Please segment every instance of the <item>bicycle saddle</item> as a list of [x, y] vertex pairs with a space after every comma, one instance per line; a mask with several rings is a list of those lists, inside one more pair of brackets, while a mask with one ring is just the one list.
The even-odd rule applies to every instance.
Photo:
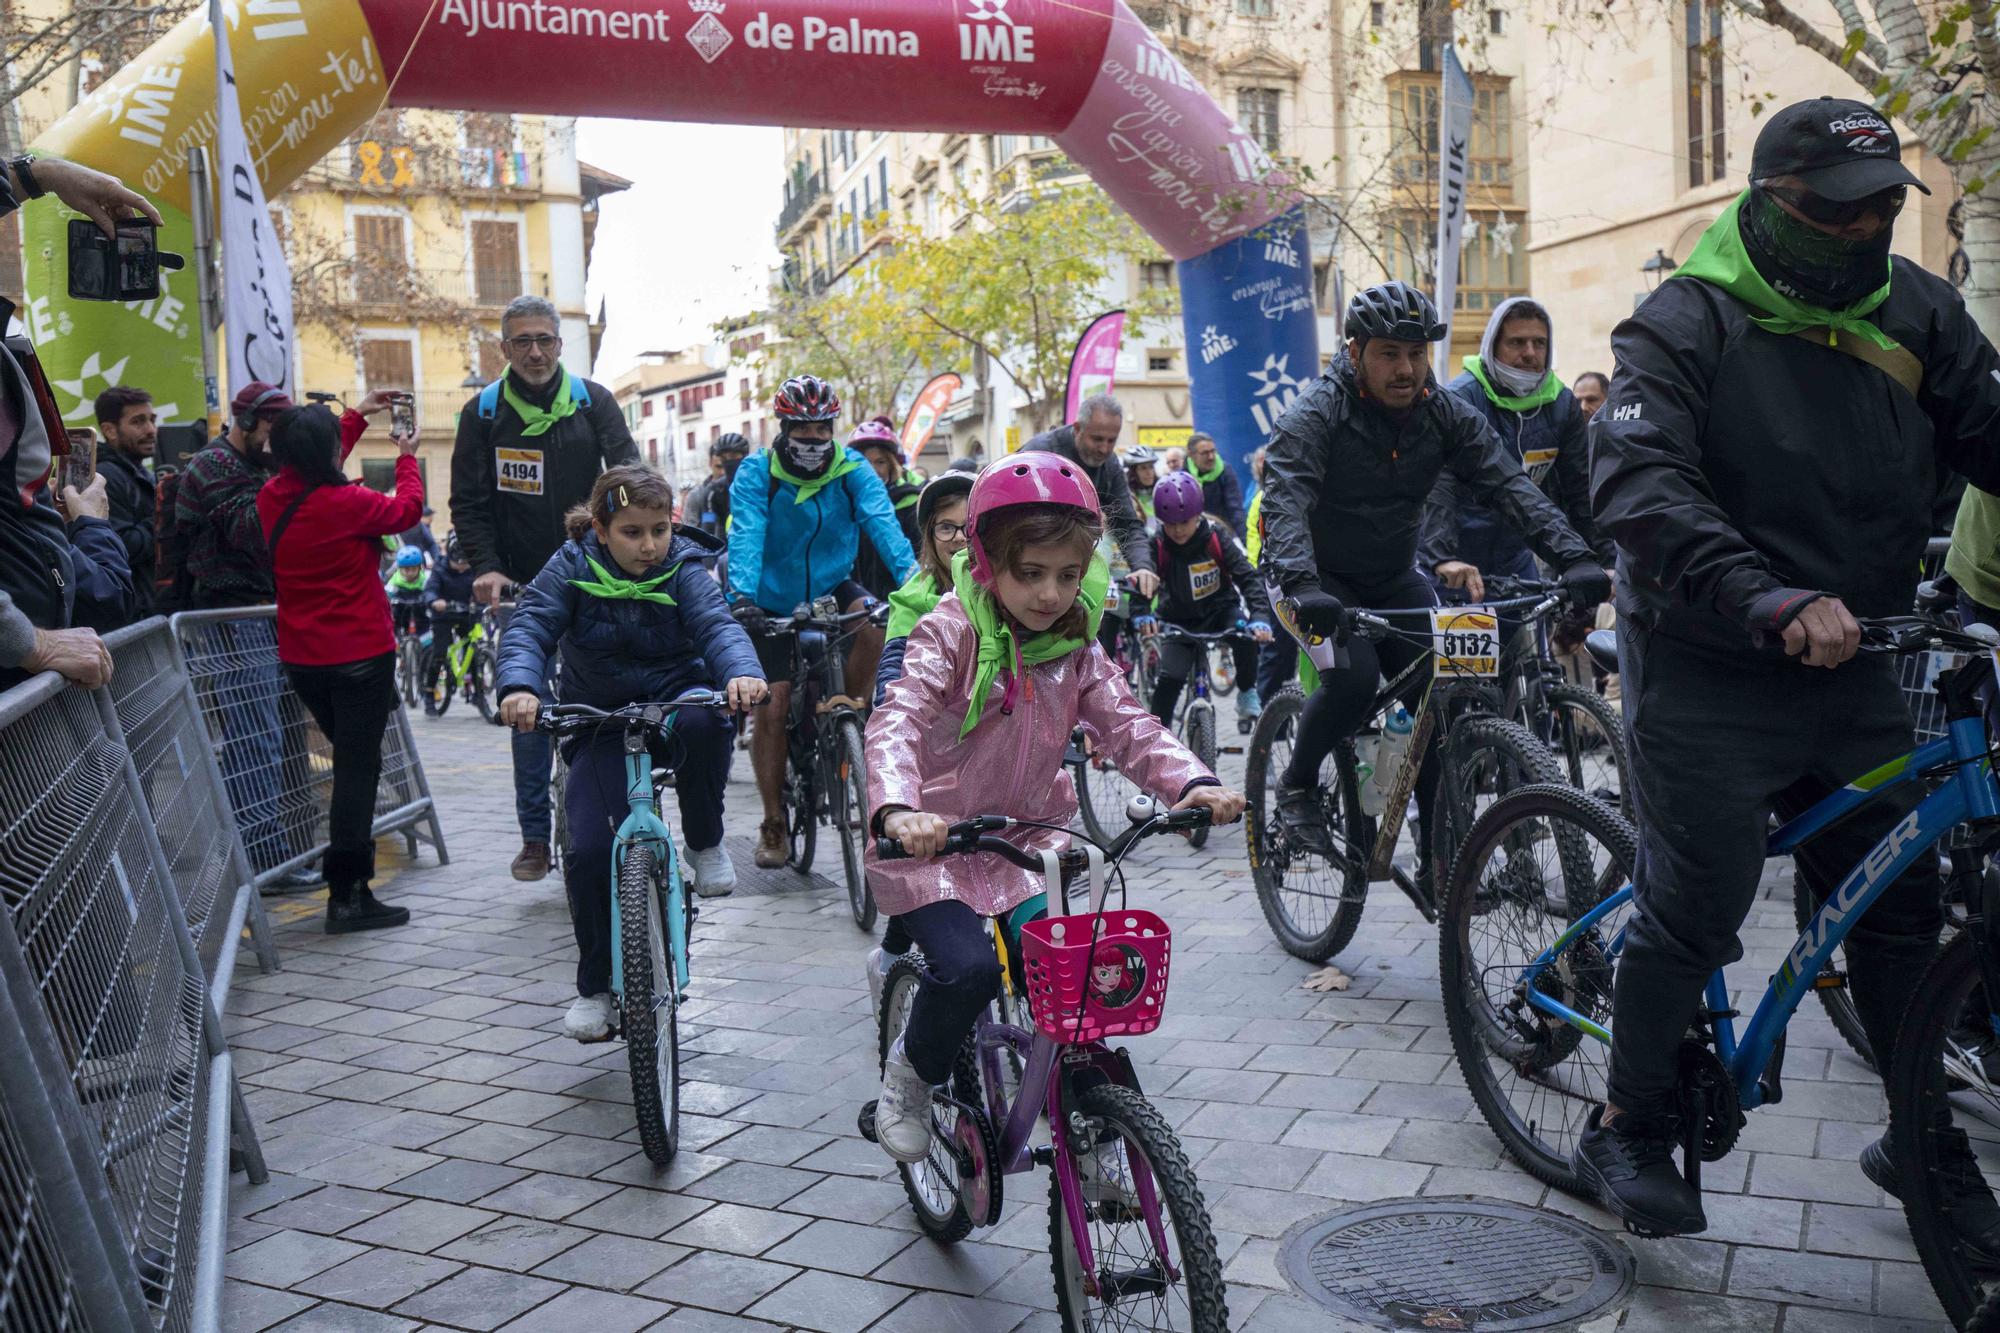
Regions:
[[1616, 674], [1619, 669], [1617, 654], [1617, 641], [1616, 632], [1612, 630], [1593, 630], [1586, 635], [1584, 641], [1585, 650], [1598, 668], [1610, 674]]

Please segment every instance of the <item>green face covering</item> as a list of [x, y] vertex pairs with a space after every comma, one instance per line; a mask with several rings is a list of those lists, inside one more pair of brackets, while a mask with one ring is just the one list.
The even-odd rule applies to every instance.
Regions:
[[576, 413], [578, 405], [573, 393], [573, 387], [566, 367], [559, 367], [560, 380], [549, 408], [543, 409], [529, 403], [515, 392], [511, 375], [502, 376], [502, 393], [507, 403], [520, 418], [523, 424], [522, 434], [528, 438], [543, 435], [558, 422]]
[[596, 577], [595, 581], [573, 579], [568, 582], [593, 596], [610, 600], [641, 600], [672, 606], [678, 603], [661, 587], [674, 577], [681, 565], [677, 563], [661, 574], [649, 579], [637, 580], [616, 577], [594, 559], [586, 555], [586, 560]]
[[770, 452], [769, 464], [773, 475], [796, 488], [794, 503], [798, 505], [806, 504], [821, 490], [861, 464], [854, 456], [843, 453], [836, 457], [825, 474], [817, 478], [805, 479], [796, 476], [787, 469], [775, 449]]
[[1531, 394], [1517, 397], [1504, 394], [1491, 382], [1482, 358], [1476, 354], [1463, 358], [1462, 365], [1480, 384], [1491, 402], [1503, 409], [1516, 412], [1531, 412], [1555, 400], [1566, 387], [1553, 372], [1546, 373], [1540, 386]]
[[1200, 484], [1205, 486], [1213, 483], [1220, 479], [1224, 470], [1224, 462], [1218, 454], [1211, 470], [1204, 471], [1195, 465], [1190, 454], [1188, 465], [1188, 470]]
[[1089, 644], [1097, 635], [1110, 575], [1103, 557], [1093, 554], [1079, 589], [1079, 601], [1087, 613], [1087, 626], [1083, 637], [1059, 638], [1051, 631], [1041, 631], [1018, 641], [1015, 630], [1001, 612], [997, 598], [973, 580], [969, 572], [969, 551], [960, 551], [952, 560], [954, 587], [978, 638], [974, 681], [968, 710], [959, 733], [961, 739], [976, 727], [982, 717], [989, 694], [1003, 672], [1009, 673], [1008, 698], [1027, 667], [1054, 660]]
[[1882, 285], [1850, 306], [1837, 310], [1816, 307], [1780, 294], [1757, 272], [1741, 237], [1740, 217], [1748, 191], [1738, 196], [1704, 232], [1689, 258], [1676, 271], [1676, 276], [1694, 277], [1710, 282], [1761, 314], [1751, 314], [1751, 321], [1772, 334], [1789, 335], [1809, 328], [1826, 327], [1830, 345], [1843, 333], [1865, 339], [1886, 350], [1898, 350], [1900, 345], [1865, 317], [1888, 297], [1891, 287], [1889, 262], [1885, 260]]

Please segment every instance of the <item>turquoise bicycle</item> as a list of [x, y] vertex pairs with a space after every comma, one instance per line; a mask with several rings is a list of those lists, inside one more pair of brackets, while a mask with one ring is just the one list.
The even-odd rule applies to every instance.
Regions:
[[[1500, 799], [1473, 824], [1452, 870], [1441, 928], [1441, 975], [1448, 1028], [1460, 1068], [1483, 1117], [1518, 1163], [1551, 1187], [1582, 1194], [1571, 1156], [1589, 1113], [1606, 1098], [1613, 982], [1633, 901], [1634, 832], [1611, 807], [1569, 786], [1531, 785]], [[1850, 782], [1777, 829], [1768, 840], [1772, 855], [1788, 854], [1860, 808], [1914, 782], [1929, 792], [1844, 876], [1806, 922], [1739, 1036], [1724, 975], [1714, 974], [1678, 1058], [1683, 1175], [1699, 1190], [1701, 1163], [1719, 1160], [1733, 1147], [1747, 1111], [1782, 1098], [1786, 1027], [1805, 996], [1841, 979], [1831, 963], [1852, 928], [1892, 882], [1946, 840], [1953, 868], [1946, 901], [1974, 905], [1972, 921], [1991, 915], [1981, 869], [1995, 841], [2000, 802], [1979, 695], [1995, 679], [1991, 642], [1915, 616], [1862, 621], [1862, 651], [1892, 653], [1939, 651], [1972, 655], [1935, 683], [1949, 720], [1947, 734]], [[1935, 1114], [1946, 1068], [1932, 1042], [1927, 1069], [1901, 1070], [1926, 1043], [1912, 1043], [1907, 1019], [1898, 1070], [1913, 1090], [1906, 1108], [1891, 1077], [1891, 1115], [1903, 1168], [1886, 1179], [1913, 1214], [1949, 1215], [1943, 1134], [1920, 1135], [1914, 1088], [1935, 1093], [1924, 1112]], [[1954, 1295], [1938, 1284], [1946, 1309], [1962, 1320], [1978, 1294], [1968, 1282]], [[1974, 968], [1942, 1026], [1964, 1026]], [[1992, 1014], [1982, 1000], [1969, 1007], [1988, 1044], [1994, 1041]]]
[[616, 832], [612, 855], [611, 992], [618, 1027], [625, 1039], [641, 1146], [655, 1164], [670, 1163], [678, 1147], [679, 1127], [677, 1014], [689, 979], [689, 942], [697, 908], [688, 896], [673, 838], [660, 812], [660, 793], [671, 781], [671, 770], [653, 768], [650, 740], [672, 740], [676, 713], [685, 708], [727, 708], [723, 693], [699, 688], [668, 702], [636, 704], [609, 713], [579, 703], [544, 708], [536, 726], [559, 737], [622, 727], [630, 813]]

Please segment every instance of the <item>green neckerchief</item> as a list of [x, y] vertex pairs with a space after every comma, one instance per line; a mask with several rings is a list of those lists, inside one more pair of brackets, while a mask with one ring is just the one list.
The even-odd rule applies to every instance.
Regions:
[[1675, 271], [1675, 276], [1699, 278], [1718, 287], [1759, 313], [1750, 315], [1751, 322], [1773, 334], [1784, 335], [1819, 326], [1828, 328], [1830, 346], [1842, 331], [1860, 336], [1888, 351], [1898, 350], [1900, 345], [1865, 317], [1888, 297], [1891, 285], [1889, 261], [1885, 260], [1885, 280], [1882, 286], [1842, 310], [1830, 310], [1780, 295], [1756, 270], [1741, 239], [1739, 216], [1748, 193], [1747, 189], [1705, 230], [1688, 259]]
[[1195, 466], [1190, 457], [1187, 465], [1189, 473], [1201, 484], [1205, 486], [1213, 483], [1220, 479], [1223, 474], [1225, 465], [1219, 454], [1212, 470], [1205, 473]]
[[522, 435], [528, 437], [541, 436], [557, 423], [579, 410], [567, 367], [559, 367], [561, 379], [548, 409], [538, 408], [516, 394], [510, 373], [502, 377], [502, 395], [523, 422]]
[[833, 461], [825, 474], [815, 479], [802, 479], [789, 472], [774, 448], [770, 453], [769, 465], [773, 476], [796, 487], [795, 504], [804, 505], [821, 490], [860, 464], [857, 458], [844, 452]]
[[1489, 379], [1481, 357], [1477, 355], [1463, 357], [1462, 365], [1479, 383], [1490, 400], [1500, 408], [1518, 413], [1531, 412], [1555, 400], [1565, 387], [1552, 371], [1546, 372], [1541, 383], [1535, 391], [1525, 396], [1515, 397], [1506, 395], [1499, 391]]
[[1108, 565], [1101, 556], [1093, 554], [1078, 594], [1088, 618], [1083, 637], [1057, 638], [1051, 630], [1031, 634], [1025, 642], [1018, 642], [1012, 627], [999, 612], [997, 599], [969, 575], [969, 550], [956, 553], [952, 562], [953, 586], [977, 635], [976, 667], [968, 710], [959, 733], [961, 739], [979, 724], [992, 689], [1004, 671], [1013, 672], [1056, 659], [1091, 643], [1097, 635], [1110, 576]]
[[906, 470], [901, 477], [901, 485], [915, 488], [910, 493], [895, 501], [894, 507], [899, 511], [918, 503], [921, 489], [924, 484], [924, 479], [912, 470]]
[[642, 600], [671, 606], [678, 605], [673, 597], [661, 589], [661, 585], [674, 577], [683, 562], [678, 562], [659, 575], [643, 580], [621, 578], [613, 575], [586, 553], [585, 559], [597, 577], [595, 582], [578, 579], [568, 580], [572, 585], [593, 596], [611, 600]]
[[391, 577], [389, 586], [396, 589], [405, 590], [420, 590], [424, 587], [426, 579], [421, 570], [407, 576], [402, 570], [398, 569]]
[[934, 576], [919, 567], [899, 588], [890, 593], [888, 600], [891, 612], [884, 635], [888, 639], [907, 638], [918, 620], [935, 608], [943, 593]]

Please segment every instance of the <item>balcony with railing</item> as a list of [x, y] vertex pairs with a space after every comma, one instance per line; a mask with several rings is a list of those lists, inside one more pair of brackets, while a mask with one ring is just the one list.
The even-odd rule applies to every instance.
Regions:
[[305, 181], [323, 188], [386, 195], [425, 193], [531, 196], [541, 193], [539, 160], [526, 151], [510, 148], [433, 145], [368, 139], [349, 142], [329, 154], [308, 172]]
[[511, 269], [474, 268], [471, 272], [461, 269], [414, 268], [365, 256], [357, 262], [351, 275], [350, 297], [356, 305], [394, 307], [411, 311], [414, 318], [444, 310], [499, 310], [520, 295], [550, 296], [551, 286], [549, 273]]
[[801, 222], [818, 215], [823, 209], [831, 207], [831, 196], [826, 190], [824, 176], [819, 170], [808, 173], [798, 172], [787, 180], [786, 197], [775, 230], [781, 241]]

